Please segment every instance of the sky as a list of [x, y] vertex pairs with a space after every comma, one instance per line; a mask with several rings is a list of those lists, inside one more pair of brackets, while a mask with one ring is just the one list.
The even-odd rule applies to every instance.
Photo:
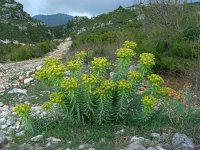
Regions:
[[120, 5], [125, 7], [128, 6], [133, 5], [134, 0], [15, 0], [19, 2], [24, 5], [24, 10], [30, 14], [32, 16], [40, 14], [51, 14], [62, 13], [69, 14], [75, 16], [86, 16], [90, 17], [98, 15], [102, 13], [109, 12], [119, 7]]

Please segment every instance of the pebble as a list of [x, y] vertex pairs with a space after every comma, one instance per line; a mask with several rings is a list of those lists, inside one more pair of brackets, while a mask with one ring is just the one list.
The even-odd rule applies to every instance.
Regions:
[[8, 141], [8, 140], [6, 136], [4, 135], [0, 135], [0, 149], [9, 142]]
[[0, 102], [0, 107], [3, 107], [4, 106], [3, 102]]
[[0, 125], [5, 125], [7, 120], [3, 117], [3, 118], [0, 119]]
[[31, 138], [31, 141], [34, 142], [38, 142], [42, 140], [43, 140], [43, 135], [38, 135], [36, 136]]

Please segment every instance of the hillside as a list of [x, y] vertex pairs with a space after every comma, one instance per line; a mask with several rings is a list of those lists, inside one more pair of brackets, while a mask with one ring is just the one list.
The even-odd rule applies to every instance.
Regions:
[[[94, 56], [107, 56], [112, 58], [114, 49], [118, 48], [125, 40], [133, 40], [141, 45], [135, 50], [139, 53], [144, 52], [150, 52], [156, 55], [157, 61], [155, 69], [160, 72], [166, 73], [167, 72], [182, 74], [188, 69], [193, 69], [197, 66], [195, 61], [200, 51], [199, 41], [200, 33], [200, 17], [199, 13], [200, 7], [197, 2], [192, 5], [188, 4], [180, 5], [181, 4], [171, 5], [154, 4], [147, 6], [133, 6], [125, 8], [121, 7], [111, 12], [94, 17], [90, 19], [86, 18], [75, 18], [66, 25], [53, 28], [52, 32], [58, 31], [58, 30], [66, 36], [72, 36], [73, 42], [72, 48], [75, 50], [89, 49]], [[60, 34], [55, 36], [61, 36]]]
[[62, 25], [68, 23], [68, 21], [72, 20], [73, 16], [65, 14], [56, 14], [52, 15], [37, 15], [32, 17], [34, 18], [45, 23], [45, 25], [49, 26], [53, 26]]
[[42, 22], [36, 20], [30, 17], [30, 15], [24, 11], [23, 10], [23, 5], [14, 1], [15, 0], [1, 0], [0, 3], [0, 39], [5, 41], [7, 39], [11, 41], [15, 41], [16, 40], [20, 42], [27, 43], [34, 43], [40, 41], [53, 38], [52, 37], [52, 35]]

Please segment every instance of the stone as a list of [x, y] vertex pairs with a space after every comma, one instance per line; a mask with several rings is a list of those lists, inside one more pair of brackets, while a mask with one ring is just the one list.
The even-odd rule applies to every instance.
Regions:
[[14, 94], [18, 93], [27, 95], [27, 90], [25, 89], [19, 89], [15, 88], [11, 90], [7, 93], [10, 94]]
[[31, 138], [31, 141], [34, 142], [38, 142], [42, 140], [43, 140], [43, 135], [38, 135], [36, 136]]
[[15, 119], [13, 118], [8, 118], [6, 122], [7, 125], [10, 126], [14, 124], [15, 124]]
[[153, 140], [159, 141], [161, 137], [160, 134], [156, 133], [151, 133], [151, 136]]
[[114, 78], [112, 77], [116, 74], [114, 72], [110, 72], [110, 78]]
[[66, 71], [65, 74], [66, 76], [70, 76], [71, 75], [70, 71]]
[[28, 84], [34, 80], [34, 78], [28, 78], [24, 79], [24, 84]]
[[132, 71], [137, 69], [137, 66], [133, 65], [131, 65], [128, 70]]
[[145, 144], [145, 139], [146, 138], [142, 137], [133, 136], [130, 141], [130, 143], [134, 143], [137, 144], [135, 143], [143, 145]]
[[120, 130], [115, 133], [118, 135], [124, 133], [126, 131], [123, 129]]
[[60, 140], [62, 139], [59, 139], [54, 137], [50, 137], [46, 140], [52, 144], [57, 144], [62, 141]]
[[0, 107], [3, 107], [4, 106], [3, 102], [0, 102]]
[[48, 142], [45, 147], [47, 148], [52, 146], [50, 142]]
[[157, 150], [157, 149], [153, 147], [150, 147], [146, 150]]
[[26, 73], [26, 77], [29, 77], [32, 73], [32, 71], [27, 71]]
[[7, 126], [9, 125], [4, 124], [6, 125], [1, 125], [0, 128], [3, 130], [9, 127]]
[[8, 144], [8, 140], [6, 136], [4, 135], [0, 135], [0, 147], [1, 149], [4, 145]]
[[21, 131], [15, 134], [17, 135], [15, 136], [20, 137], [25, 135], [25, 131]]
[[95, 150], [95, 148], [88, 148], [90, 149], [86, 149], [89, 150]]
[[133, 143], [129, 144], [124, 150], [146, 150], [146, 148], [142, 145], [137, 144]]
[[79, 146], [78, 149], [80, 150], [84, 149], [88, 149], [92, 147], [90, 144], [83, 144]]
[[195, 150], [194, 145], [192, 141], [193, 140], [189, 138], [184, 134], [175, 133], [172, 139], [172, 148], [175, 150]]
[[158, 145], [156, 147], [157, 150], [167, 150], [162, 147], [163, 146]]
[[5, 125], [7, 120], [3, 117], [3, 118], [0, 119], [0, 125]]

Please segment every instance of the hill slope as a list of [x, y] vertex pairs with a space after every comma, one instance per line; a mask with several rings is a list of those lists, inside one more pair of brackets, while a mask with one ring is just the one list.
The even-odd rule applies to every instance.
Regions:
[[182, 73], [189, 68], [190, 69], [197, 66], [196, 60], [200, 52], [199, 37], [200, 39], [200, 12], [199, 14], [200, 7], [197, 2], [192, 5], [188, 4], [176, 4], [172, 5], [158, 4], [153, 4], [146, 6], [134, 6], [125, 8], [121, 7], [109, 13], [103, 14], [90, 19], [76, 17], [66, 25], [53, 28], [52, 32], [58, 31], [72, 37], [73, 41], [72, 49], [81, 50], [86, 49], [91, 50], [92, 55], [103, 56], [109, 56], [112, 58], [114, 50], [120, 47], [123, 42], [127, 40], [132, 40], [137, 42], [139, 46], [136, 50], [138, 54], [142, 52], [149, 52], [155, 54], [157, 59], [156, 68], [159, 71], [165, 72]]
[[73, 16], [65, 14], [56, 14], [52, 15], [37, 15], [32, 17], [34, 18], [45, 23], [47, 26], [53, 26], [62, 25], [68, 23], [68, 21], [72, 19], [73, 17]]
[[0, 3], [0, 39], [3, 40], [7, 39], [12, 41], [16, 40], [20, 42], [29, 43], [31, 43], [41, 41], [52, 38], [52, 36], [48, 29], [46, 28], [44, 24], [30, 17], [30, 15], [24, 11], [23, 10], [23, 5], [19, 3], [15, 2], [15, 0], [1, 0]]

